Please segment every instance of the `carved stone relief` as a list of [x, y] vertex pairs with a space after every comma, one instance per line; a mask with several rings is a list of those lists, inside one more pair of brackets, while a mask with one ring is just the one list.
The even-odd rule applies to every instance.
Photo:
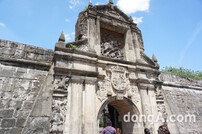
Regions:
[[106, 97], [109, 96], [117, 96], [115, 97], [119, 100], [121, 100], [125, 97], [127, 97], [132, 100], [133, 103], [134, 101], [134, 104], [138, 104], [138, 108], [139, 107], [140, 99], [140, 97], [137, 86], [131, 84], [129, 80], [129, 73], [127, 69], [123, 67], [117, 66], [108, 66], [104, 69], [106, 70], [106, 75], [104, 80], [98, 82], [99, 89], [97, 93], [99, 99], [102, 101], [108, 98]]
[[98, 12], [106, 15], [120, 20], [125, 21], [126, 21], [121, 15], [114, 10], [110, 9], [106, 9], [102, 10], [98, 10]]
[[52, 104], [52, 113], [51, 128], [50, 132], [53, 133], [63, 133], [64, 128], [64, 124], [66, 116], [66, 112], [67, 110], [66, 106], [68, 102], [67, 100], [68, 92], [67, 90], [69, 85], [69, 80], [71, 80], [67, 77], [58, 76], [58, 78], [55, 78], [54, 85], [53, 97]]
[[108, 30], [101, 28], [101, 54], [104, 56], [110, 57], [112, 58], [123, 59], [123, 55], [124, 41], [124, 35], [119, 33]]
[[167, 114], [164, 100], [164, 97], [160, 87], [157, 87], [156, 92], [157, 107], [158, 112], [162, 114], [164, 119], [166, 119], [167, 118]]

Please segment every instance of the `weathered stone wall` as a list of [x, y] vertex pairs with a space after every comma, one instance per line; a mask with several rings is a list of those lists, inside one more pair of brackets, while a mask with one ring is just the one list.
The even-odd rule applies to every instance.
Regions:
[[0, 40], [0, 134], [20, 134], [24, 127], [28, 121], [28, 119], [36, 101], [39, 92], [47, 76], [52, 60], [53, 55], [53, 51], [40, 48], [19, 43], [4, 40]]
[[196, 117], [196, 122], [184, 122], [168, 123], [170, 128], [171, 133], [192, 134], [201, 134], [202, 132], [201, 127], [202, 129], [202, 80], [191, 79], [189, 78], [184, 78], [179, 76], [166, 73], [161, 73], [160, 78], [163, 82], [163, 87], [162, 85], [163, 93], [166, 105], [166, 110], [168, 111], [168, 115], [172, 115], [170, 114], [176, 115], [183, 114], [181, 115], [190, 114], [194, 114]]
[[[62, 132], [61, 128], [63, 128], [65, 116], [64, 118], [55, 111], [63, 111], [60, 107], [61, 104], [63, 107], [63, 98], [58, 101], [61, 96], [65, 98], [67, 94], [66, 89], [66, 80], [61, 79], [59, 83], [54, 83], [53, 69], [54, 67], [52, 63], [53, 59], [53, 51], [24, 44], [3, 40], [0, 40], [0, 134], [21, 134], [19, 133], [28, 134], [48, 134], [49, 132]], [[202, 80], [195, 80], [161, 72], [160, 79], [163, 83], [162, 87], [163, 99], [160, 101], [165, 101], [165, 105], [168, 115], [175, 114], [184, 114], [188, 113], [196, 115], [196, 123], [168, 123], [171, 133], [176, 134], [180, 133], [187, 134], [191, 133], [196, 134], [202, 133], [201, 129], [202, 127], [202, 104], [201, 106], [202, 98]], [[53, 119], [61, 119], [57, 117], [61, 117], [62, 120], [58, 121]], [[57, 91], [51, 94], [51, 89]], [[79, 68], [82, 66], [80, 65], [74, 66]], [[57, 60], [55, 68], [59, 62]], [[57, 82], [57, 79], [55, 75], [55, 82]], [[81, 88], [75, 88], [80, 91]], [[66, 90], [58, 90], [63, 88]], [[78, 95], [77, 91], [74, 95]], [[68, 124], [68, 119], [65, 124]], [[94, 93], [93, 88], [92, 89], [92, 93]]]

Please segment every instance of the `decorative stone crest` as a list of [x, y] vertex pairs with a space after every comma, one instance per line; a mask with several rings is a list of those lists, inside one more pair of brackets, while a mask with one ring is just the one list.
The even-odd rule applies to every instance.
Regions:
[[111, 82], [114, 89], [119, 92], [124, 92], [129, 84], [130, 84], [126, 75], [127, 75], [127, 74], [124, 68], [123, 68], [116, 66], [117, 67], [113, 67], [111, 71]]
[[114, 92], [116, 95], [118, 100], [119, 99], [123, 99], [123, 97], [126, 93], [127, 89], [130, 89], [130, 84], [128, 76], [128, 72], [126, 68], [118, 66], [108, 66], [106, 69], [106, 76], [105, 80], [98, 83], [100, 89], [99, 92], [99, 97], [101, 101], [105, 99], [107, 95], [112, 95]]

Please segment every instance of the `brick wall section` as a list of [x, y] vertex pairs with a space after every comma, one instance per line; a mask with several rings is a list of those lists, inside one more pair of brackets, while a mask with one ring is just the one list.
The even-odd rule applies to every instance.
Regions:
[[52, 64], [53, 52], [52, 50], [48, 50], [41, 48], [36, 47], [14, 42], [4, 40], [0, 40], [0, 134], [20, 134], [32, 109], [33, 105], [41, 87], [43, 84], [48, 73], [50, 65]]

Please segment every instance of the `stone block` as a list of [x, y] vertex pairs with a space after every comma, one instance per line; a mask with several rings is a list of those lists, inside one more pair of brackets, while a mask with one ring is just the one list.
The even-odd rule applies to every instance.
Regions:
[[45, 117], [33, 117], [29, 118], [29, 119], [26, 125], [25, 130], [21, 133], [25, 134], [29, 134], [27, 133], [32, 134], [49, 134], [50, 121], [49, 118]]
[[9, 70], [5, 69], [1, 71], [0, 74], [2, 76], [10, 77], [13, 76], [15, 70]]
[[1, 125], [2, 128], [7, 128], [16, 126], [15, 125], [15, 119], [3, 119]]
[[26, 101], [28, 102], [24, 102], [23, 109], [31, 109], [33, 104], [33, 102], [31, 101]]
[[11, 110], [9, 109], [7, 110], [0, 110], [0, 118], [11, 118], [13, 115], [14, 110], [12, 108]]
[[[0, 109], [3, 109], [4, 107], [2, 100], [0, 100]], [[1, 94], [0, 92], [0, 96], [1, 98]]]
[[22, 101], [17, 100], [14, 100], [10, 101], [10, 102], [9, 106], [17, 110], [21, 109], [22, 103]]
[[9, 133], [9, 129], [0, 129], [0, 134], [8, 134]]
[[12, 129], [11, 129], [9, 134], [21, 134], [22, 128], [14, 128]]
[[18, 118], [16, 123], [16, 127], [23, 127], [25, 125], [26, 119], [22, 118]]

